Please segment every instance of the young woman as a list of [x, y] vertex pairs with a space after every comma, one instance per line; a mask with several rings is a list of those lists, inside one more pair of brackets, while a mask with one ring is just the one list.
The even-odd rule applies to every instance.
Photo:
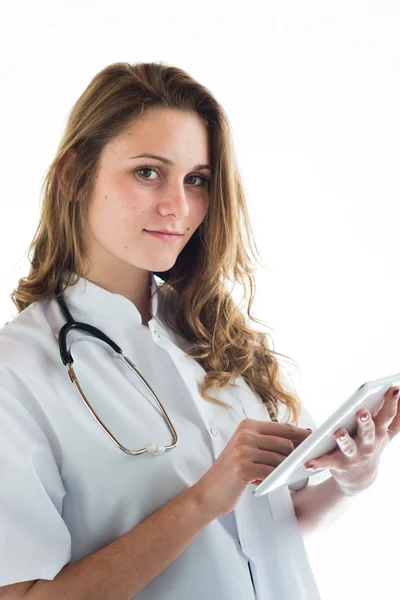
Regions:
[[[314, 422], [291, 388], [265, 335], [250, 328], [251, 308], [255, 285], [250, 256], [255, 257], [244, 194], [233, 152], [227, 116], [208, 90], [180, 69], [155, 63], [130, 65], [117, 62], [98, 73], [76, 103], [46, 180], [40, 223], [31, 246], [31, 267], [12, 295], [19, 314], [0, 330], [0, 480], [0, 598], [115, 600], [184, 600], [316, 599], [320, 597], [306, 556], [299, 524], [306, 507], [327, 506], [326, 498], [303, 494], [322, 488], [332, 504], [345, 494], [333, 478], [300, 491], [284, 488], [255, 499], [251, 492], [308, 434]], [[242, 283], [250, 292], [245, 315], [232, 300], [228, 283]]]

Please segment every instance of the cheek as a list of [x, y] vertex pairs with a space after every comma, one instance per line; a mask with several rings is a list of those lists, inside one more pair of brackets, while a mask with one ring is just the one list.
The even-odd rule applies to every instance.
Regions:
[[127, 218], [133, 213], [139, 215], [147, 210], [149, 205], [148, 195], [144, 189], [136, 185], [133, 179], [124, 175], [115, 175], [107, 181], [106, 194], [108, 195], [109, 205], [111, 205], [111, 210], [116, 209], [125, 214]]
[[192, 221], [200, 223], [204, 218], [208, 210], [209, 200], [206, 194], [197, 192], [197, 194], [193, 192], [191, 196], [188, 197], [189, 210], [189, 214]]
[[89, 225], [95, 237], [104, 242], [109, 241], [114, 243], [118, 240], [125, 245], [127, 240], [131, 241], [136, 234], [139, 234], [144, 225], [145, 211], [141, 206], [138, 199], [128, 201], [116, 195], [114, 189], [112, 192], [104, 195], [100, 198], [95, 198], [89, 211]]
[[208, 198], [204, 198], [203, 202], [196, 204], [193, 213], [194, 220], [196, 221], [195, 227], [197, 228], [202, 222], [207, 214], [209, 201]]
[[132, 235], [132, 228], [135, 224], [139, 225], [149, 208], [149, 202], [146, 194], [142, 191], [138, 191], [130, 180], [125, 177], [118, 177], [114, 176], [103, 184], [102, 189], [98, 189], [94, 197], [90, 211], [90, 220], [94, 227], [100, 227], [103, 231], [107, 230], [118, 231], [122, 233], [125, 228], [130, 231], [130, 235]]

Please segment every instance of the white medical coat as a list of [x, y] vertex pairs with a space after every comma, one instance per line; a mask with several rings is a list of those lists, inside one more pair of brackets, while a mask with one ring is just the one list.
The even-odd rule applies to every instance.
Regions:
[[[152, 301], [152, 318], [147, 327], [142, 324], [140, 313], [130, 300], [82, 278], [63, 295], [74, 318], [99, 328], [122, 348], [124, 354], [133, 361], [163, 403], [178, 433], [179, 442], [176, 448], [159, 456], [148, 454], [129, 456], [117, 448], [91, 415], [71, 381], [59, 355], [58, 333], [65, 320], [55, 299], [33, 303], [0, 330], [0, 586], [36, 579], [52, 580], [67, 563], [77, 561], [113, 542], [199, 480], [213, 464], [242, 420], [248, 417], [259, 418], [260, 397], [252, 392], [242, 378], [235, 380], [240, 388], [212, 389], [211, 394], [233, 406], [230, 410], [204, 400], [197, 389], [206, 372], [195, 360], [185, 357], [185, 340], [168, 330], [162, 320], [157, 294]], [[138, 600], [278, 600], [320, 600], [287, 486], [256, 499], [251, 493], [256, 487], [250, 484], [234, 511], [209, 523], [176, 560], [134, 597]], [[72, 330], [66, 338], [73, 354], [75, 371], [84, 392], [104, 423], [124, 446], [137, 451], [151, 441], [161, 445], [171, 444], [172, 435], [157, 405], [135, 375], [103, 345], [94, 343], [88, 334]], [[300, 426], [314, 428], [315, 424], [304, 405]], [[156, 290], [157, 278], [151, 276], [151, 290]]]

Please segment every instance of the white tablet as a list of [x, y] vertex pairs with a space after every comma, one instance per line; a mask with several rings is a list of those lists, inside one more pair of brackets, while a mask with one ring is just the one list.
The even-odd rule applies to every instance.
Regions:
[[333, 413], [312, 433], [277, 466], [253, 491], [253, 495], [257, 497], [287, 485], [295, 484], [322, 472], [327, 469], [318, 469], [309, 472], [303, 465], [307, 462], [334, 451], [338, 446], [334, 434], [341, 427], [345, 428], [352, 438], [357, 435], [357, 423], [355, 413], [364, 408], [369, 410], [374, 418], [384, 403], [384, 396], [390, 387], [395, 386], [400, 387], [400, 372], [398, 374], [367, 382], [362, 385]]

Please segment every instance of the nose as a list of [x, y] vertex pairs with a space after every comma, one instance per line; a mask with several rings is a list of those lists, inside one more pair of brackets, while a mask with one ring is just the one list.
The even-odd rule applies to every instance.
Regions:
[[189, 212], [189, 206], [184, 185], [183, 183], [180, 182], [176, 183], [172, 183], [166, 191], [166, 195], [160, 203], [159, 209], [161, 213], [170, 214], [174, 214], [177, 219], [182, 219], [188, 216]]

